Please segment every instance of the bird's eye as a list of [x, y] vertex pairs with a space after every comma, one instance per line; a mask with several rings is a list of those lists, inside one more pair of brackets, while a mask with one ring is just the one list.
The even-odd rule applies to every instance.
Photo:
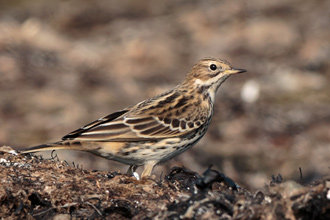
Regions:
[[211, 70], [214, 71], [218, 68], [217, 67], [215, 64], [211, 64], [210, 67]]

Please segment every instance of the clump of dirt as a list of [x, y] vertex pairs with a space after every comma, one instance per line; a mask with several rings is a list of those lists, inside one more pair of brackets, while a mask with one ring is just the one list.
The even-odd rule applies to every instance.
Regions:
[[326, 178], [316, 183], [304, 186], [292, 181], [283, 182], [281, 176], [272, 179], [270, 184], [255, 192], [251, 192], [239, 186], [235, 182], [218, 171], [208, 168], [202, 175], [184, 168], [174, 167], [169, 174], [158, 180], [153, 178], [138, 180], [134, 177], [116, 172], [107, 172], [84, 170], [60, 160], [56, 157], [45, 159], [31, 155], [19, 155], [12, 148], [4, 146], [0, 148], [0, 175], [1, 179], [0, 194], [0, 214], [2, 218], [23, 219], [23, 218], [46, 219], [52, 218], [61, 219], [79, 218], [136, 219], [235, 219], [330, 219], [330, 178]]

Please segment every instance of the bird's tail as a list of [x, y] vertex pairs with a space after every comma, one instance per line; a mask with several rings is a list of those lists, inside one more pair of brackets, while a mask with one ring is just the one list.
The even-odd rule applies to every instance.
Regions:
[[21, 154], [32, 153], [42, 151], [59, 150], [63, 149], [72, 150], [84, 150], [81, 148], [82, 144], [80, 141], [60, 141], [54, 143], [44, 144], [32, 147], [24, 150], [20, 152]]

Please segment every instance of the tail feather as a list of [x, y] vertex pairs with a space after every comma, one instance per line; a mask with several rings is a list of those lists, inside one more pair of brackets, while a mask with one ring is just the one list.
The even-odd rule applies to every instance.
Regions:
[[59, 150], [63, 149], [74, 150], [83, 150], [79, 147], [81, 147], [81, 143], [77, 141], [71, 142], [73, 141], [61, 141], [59, 142], [44, 144], [40, 145], [29, 148], [22, 151], [21, 150], [21, 154], [32, 153], [42, 151]]

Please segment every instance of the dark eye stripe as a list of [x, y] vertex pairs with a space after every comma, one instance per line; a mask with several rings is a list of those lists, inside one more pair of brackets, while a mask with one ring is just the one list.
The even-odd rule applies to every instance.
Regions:
[[208, 75], [210, 78], [218, 76], [221, 72], [222, 71], [218, 71], [218, 72], [212, 74], [208, 74]]

